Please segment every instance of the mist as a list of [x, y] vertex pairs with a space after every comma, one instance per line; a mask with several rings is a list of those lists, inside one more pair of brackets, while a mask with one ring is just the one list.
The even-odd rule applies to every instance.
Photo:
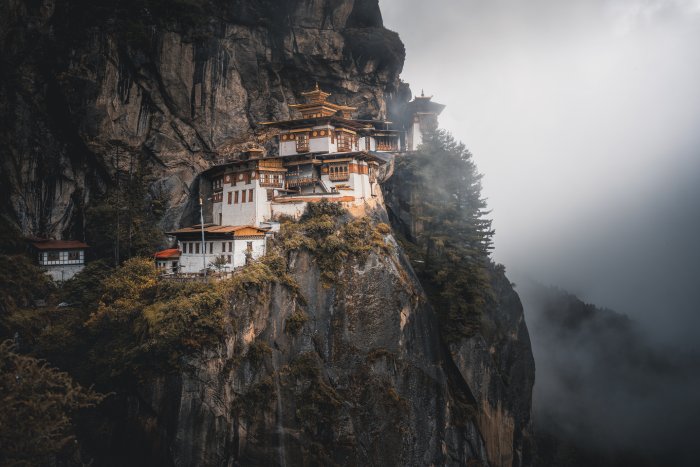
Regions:
[[[414, 94], [424, 92], [446, 106], [439, 123], [470, 149], [483, 177], [483, 187], [496, 231], [494, 260], [504, 264], [523, 300], [537, 366], [534, 400], [535, 429], [608, 455], [610, 466], [621, 460], [614, 457], [625, 451], [660, 465], [692, 465], [693, 428], [700, 416], [699, 340], [700, 308], [696, 294], [700, 272], [700, 85], [700, 0], [573, 0], [569, 1], [379, 0], [386, 26], [400, 34], [408, 53], [402, 78], [411, 84]], [[534, 283], [557, 286], [599, 307], [588, 320], [567, 322], [567, 295]]]
[[518, 274], [526, 273], [544, 283], [559, 285], [588, 301], [629, 314], [653, 331], [654, 337], [665, 342], [690, 341], [700, 320], [693, 292], [696, 277], [700, 277], [700, 248], [695, 240], [700, 229], [700, 211], [696, 206], [700, 182], [700, 52], [700, 0], [613, 0], [532, 1], [380, 0], [386, 26], [399, 32], [408, 52], [403, 77], [417, 93], [422, 89], [437, 101], [448, 105], [439, 122], [469, 147], [484, 177], [483, 184], [496, 231], [494, 259]]

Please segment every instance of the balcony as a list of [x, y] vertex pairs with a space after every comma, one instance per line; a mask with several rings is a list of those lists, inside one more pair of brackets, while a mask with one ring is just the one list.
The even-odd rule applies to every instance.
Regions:
[[329, 179], [332, 181], [348, 181], [349, 179], [349, 175], [346, 171], [345, 173], [333, 173], [329, 174]]
[[288, 178], [286, 182], [288, 187], [295, 187], [314, 184], [318, 182], [319, 178], [315, 176], [306, 176], [303, 177]]
[[398, 151], [398, 144], [394, 142], [392, 143], [382, 143], [378, 142], [377, 145], [377, 151], [386, 151], [393, 152]]
[[261, 181], [260, 183], [260, 187], [269, 188], [284, 188], [284, 183], [280, 181], [276, 182], [272, 181]]

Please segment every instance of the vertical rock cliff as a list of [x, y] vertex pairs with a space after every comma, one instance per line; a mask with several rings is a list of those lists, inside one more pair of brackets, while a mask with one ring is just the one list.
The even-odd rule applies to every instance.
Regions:
[[[0, 209], [28, 235], [86, 239], [86, 213], [96, 200], [139, 167], [144, 173], [145, 209], [159, 203], [165, 208], [152, 216], [163, 231], [188, 221], [198, 187], [197, 174], [221, 157], [253, 144], [269, 145], [255, 122], [289, 118], [288, 104], [317, 82], [333, 94], [331, 100], [359, 107], [359, 117], [383, 117], [408, 97], [398, 78], [405, 54], [398, 36], [383, 27], [377, 0], [175, 1], [167, 8], [155, 0], [90, 2], [79, 0], [8, 1], [0, 4]], [[232, 323], [221, 346], [191, 357], [181, 372], [138, 384], [132, 393], [121, 395], [104, 439], [88, 450], [103, 465], [118, 465], [528, 465], [530, 400], [534, 369], [520, 301], [501, 270], [493, 269], [492, 286], [496, 297], [484, 311], [485, 330], [458, 341], [444, 341], [435, 311], [400, 247], [387, 232], [388, 249], [343, 267], [335, 283], [324, 283], [316, 257], [300, 248], [284, 257], [298, 291], [275, 282], [253, 287], [227, 309]], [[394, 191], [388, 202], [394, 221], [402, 219], [411, 225], [411, 192]], [[389, 221], [382, 206], [373, 215], [376, 221]], [[392, 184], [401, 185], [400, 174], [394, 174]]]

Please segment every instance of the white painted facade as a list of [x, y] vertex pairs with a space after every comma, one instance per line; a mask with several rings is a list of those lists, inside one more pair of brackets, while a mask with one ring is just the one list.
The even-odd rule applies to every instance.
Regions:
[[410, 151], [416, 151], [423, 142], [423, 135], [421, 129], [421, 124], [418, 116], [416, 116], [412, 125], [408, 133], [408, 140], [407, 145]]
[[[38, 249], [37, 254], [38, 264], [55, 282], [62, 282], [70, 279], [85, 268], [85, 249], [81, 248], [51, 249], [41, 249], [42, 242], [38, 242], [33, 245]], [[53, 243], [77, 243], [69, 241], [65, 242], [58, 241]]]
[[179, 267], [179, 259], [156, 259], [156, 266], [159, 271], [162, 271], [167, 273], [178, 272], [180, 268]]
[[181, 252], [179, 263], [181, 273], [201, 273], [205, 266], [212, 270], [216, 270], [214, 263], [217, 257], [223, 257], [226, 261], [223, 271], [229, 271], [245, 265], [249, 251], [251, 259], [256, 259], [264, 255], [266, 251], [266, 237], [256, 238], [250, 237], [223, 239], [207, 239], [205, 234], [205, 240], [206, 251], [202, 252], [202, 240], [178, 240], [178, 248]]

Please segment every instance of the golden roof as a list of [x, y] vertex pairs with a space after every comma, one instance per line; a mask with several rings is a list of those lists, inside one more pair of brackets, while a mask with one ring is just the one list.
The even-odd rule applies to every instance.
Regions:
[[316, 83], [315, 88], [310, 91], [302, 92], [301, 95], [305, 97], [309, 103], [315, 103], [317, 104], [324, 103], [331, 94], [323, 91], [320, 89], [318, 83]]

